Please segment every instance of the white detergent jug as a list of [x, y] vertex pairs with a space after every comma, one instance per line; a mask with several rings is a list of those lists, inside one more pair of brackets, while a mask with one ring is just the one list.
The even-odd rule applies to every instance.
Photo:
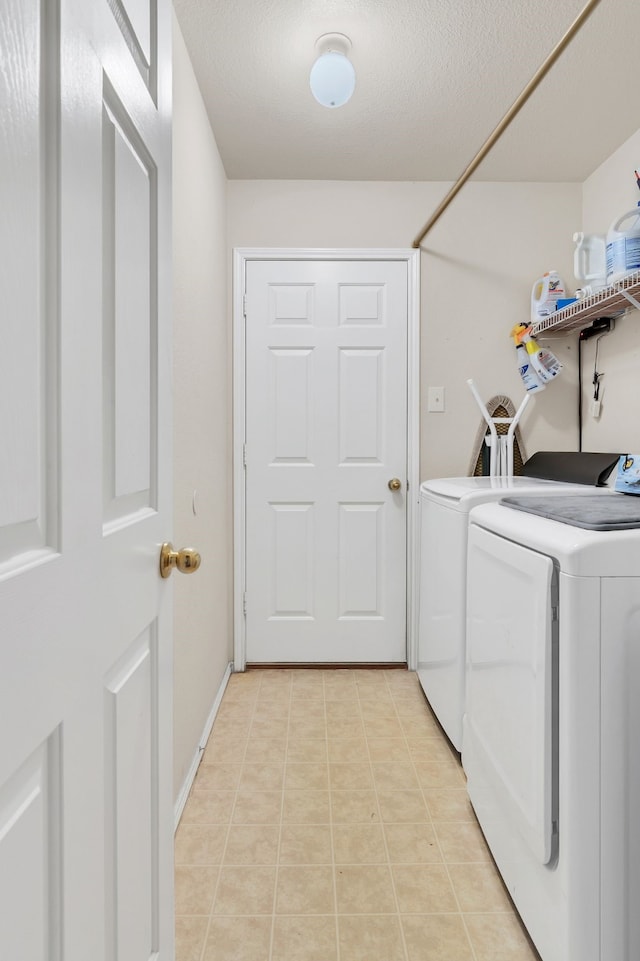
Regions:
[[546, 273], [534, 283], [531, 295], [531, 322], [535, 322], [554, 313], [557, 308], [557, 299], [565, 297], [565, 290], [563, 282], [555, 270], [551, 270]]
[[593, 293], [603, 289], [607, 286], [606, 240], [604, 236], [594, 234], [588, 235], [582, 232], [575, 232], [572, 239], [576, 245], [574, 253], [574, 273], [580, 287], [589, 286]]
[[640, 269], [640, 205], [625, 213], [611, 225], [607, 235], [606, 251], [607, 267], [607, 281], [609, 285], [622, 279], [628, 274]]

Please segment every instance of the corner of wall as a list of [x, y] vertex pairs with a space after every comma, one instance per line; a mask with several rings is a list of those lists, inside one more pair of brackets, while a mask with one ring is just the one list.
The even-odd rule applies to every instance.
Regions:
[[176, 793], [181, 789], [215, 696], [232, 656], [232, 631], [230, 613], [232, 542], [230, 519], [230, 388], [227, 358], [230, 339], [227, 306], [227, 180], [207, 114], [178, 22], [174, 19], [173, 174], [174, 372], [174, 536], [176, 543], [196, 546], [204, 560], [195, 578], [181, 578], [174, 587], [174, 783]]

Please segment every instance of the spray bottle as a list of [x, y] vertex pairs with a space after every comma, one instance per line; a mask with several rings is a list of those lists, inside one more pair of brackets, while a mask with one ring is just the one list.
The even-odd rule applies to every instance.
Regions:
[[530, 357], [525, 347], [520, 338], [522, 325], [516, 325], [511, 332], [511, 336], [513, 337], [516, 350], [516, 365], [518, 369], [524, 385], [528, 393], [534, 393], [545, 389], [545, 385], [537, 375], [530, 361]]
[[532, 336], [532, 327], [524, 324], [518, 324], [514, 329], [514, 334], [524, 346], [532, 366], [541, 381], [546, 383], [554, 379], [562, 370], [563, 366], [551, 351], [545, 348], [541, 348]]

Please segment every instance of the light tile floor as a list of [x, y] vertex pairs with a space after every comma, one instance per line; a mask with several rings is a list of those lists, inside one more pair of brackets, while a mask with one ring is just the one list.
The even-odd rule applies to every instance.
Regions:
[[414, 674], [403, 670], [280, 670], [232, 674], [176, 836], [176, 961], [535, 961], [539, 957], [528, 941], [492, 861], [469, 804], [459, 761], [434, 719]]

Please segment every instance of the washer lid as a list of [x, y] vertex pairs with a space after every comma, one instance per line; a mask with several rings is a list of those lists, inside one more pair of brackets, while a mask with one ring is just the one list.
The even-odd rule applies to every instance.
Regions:
[[521, 494], [534, 494], [538, 492], [550, 493], [575, 491], [576, 494], [590, 494], [597, 490], [590, 485], [572, 485], [550, 480], [526, 477], [469, 477], [458, 477], [431, 479], [422, 483], [420, 489], [421, 495], [456, 510], [468, 511], [475, 505], [488, 501], [496, 500], [513, 492]]
[[539, 497], [534, 495], [506, 497], [501, 501], [504, 505], [514, 509], [534, 514], [572, 526], [589, 530], [606, 531], [626, 530], [640, 528], [640, 499], [629, 495], [621, 494], [604, 497], [597, 494], [578, 497], [570, 494]]

